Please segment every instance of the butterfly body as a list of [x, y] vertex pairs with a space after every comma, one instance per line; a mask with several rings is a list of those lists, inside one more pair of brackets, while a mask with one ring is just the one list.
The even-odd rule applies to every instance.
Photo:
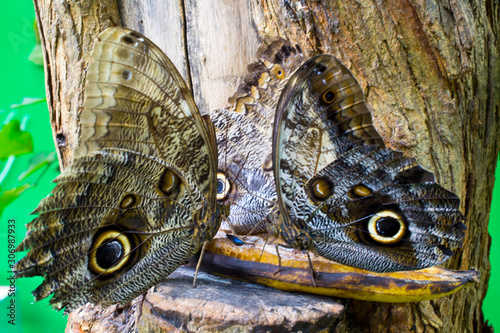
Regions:
[[270, 232], [281, 237], [290, 245], [301, 250], [309, 250], [324, 257], [347, 265], [378, 272], [410, 270], [433, 266], [442, 262], [451, 256], [456, 249], [461, 247], [464, 235], [463, 217], [459, 210], [459, 198], [435, 183], [433, 175], [399, 152], [384, 147], [384, 143], [372, 125], [371, 115], [365, 103], [361, 88], [348, 69], [331, 55], [321, 55], [307, 61], [292, 77], [282, 93], [276, 115], [273, 144], [273, 159], [279, 209], [277, 220], [269, 228]]
[[89, 65], [85, 90], [86, 100], [79, 119], [80, 137], [72, 164], [55, 181], [57, 185], [49, 196], [42, 200], [34, 212], [38, 217], [28, 224], [28, 234], [17, 250], [31, 250], [15, 265], [18, 276], [44, 276], [45, 280], [34, 292], [36, 301], [55, 293], [50, 302], [56, 308], [69, 312], [87, 302], [104, 304], [126, 303], [162, 280], [198, 251], [206, 240], [213, 238], [221, 222], [216, 201], [216, 160], [215, 133], [212, 125], [201, 117], [186, 85], [169, 59], [150, 41], [138, 33], [122, 28], [109, 28], [101, 34], [92, 54], [93, 62]]

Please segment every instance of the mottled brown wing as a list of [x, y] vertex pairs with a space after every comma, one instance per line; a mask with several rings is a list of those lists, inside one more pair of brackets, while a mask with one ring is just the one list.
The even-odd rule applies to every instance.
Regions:
[[50, 302], [57, 309], [65, 308], [66, 313], [88, 302], [106, 305], [127, 302], [162, 280], [200, 249], [204, 241], [214, 236], [220, 223], [216, 210], [216, 154], [214, 129], [203, 121], [183, 80], [169, 59], [150, 41], [139, 33], [115, 26], [101, 33], [92, 53], [93, 61], [89, 64], [85, 89], [86, 100], [80, 116], [80, 138], [71, 166], [55, 179], [57, 185], [47, 198], [43, 199], [34, 212], [38, 217], [28, 224], [28, 233], [17, 251], [30, 250], [15, 266], [19, 277], [44, 276], [44, 281], [33, 293], [37, 301], [54, 294]]
[[280, 235], [293, 247], [310, 250], [329, 259], [354, 267], [380, 272], [420, 269], [438, 264], [450, 257], [462, 244], [464, 236], [463, 215], [459, 212], [459, 198], [435, 183], [433, 174], [418, 166], [413, 159], [405, 158], [402, 153], [386, 148], [372, 125], [371, 115], [365, 103], [363, 92], [350, 71], [333, 56], [323, 55], [308, 60], [293, 76], [284, 90], [278, 105], [274, 130], [273, 147], [274, 172], [281, 218], [269, 230]]
[[[219, 203], [227, 206], [229, 211], [227, 221], [238, 234], [266, 231], [265, 219], [276, 202], [276, 195], [272, 170], [272, 128], [277, 103], [281, 92], [293, 72], [299, 67], [303, 60], [302, 54], [299, 46], [293, 46], [288, 42], [280, 38], [275, 38], [268, 43], [260, 46], [257, 54], [259, 61], [249, 66], [249, 74], [243, 79], [236, 92], [229, 100], [232, 104], [231, 108], [215, 111], [211, 116], [216, 129], [217, 143], [219, 151], [218, 172], [218, 197]], [[224, 221], [223, 229], [231, 229]]]

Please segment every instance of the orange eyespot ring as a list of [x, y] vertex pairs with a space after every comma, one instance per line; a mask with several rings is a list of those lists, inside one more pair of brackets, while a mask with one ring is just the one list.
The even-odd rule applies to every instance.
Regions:
[[329, 89], [323, 93], [322, 98], [323, 102], [330, 104], [335, 101], [335, 94], [333, 90]]
[[392, 245], [397, 243], [403, 238], [407, 231], [407, 227], [401, 216], [392, 211], [388, 210], [384, 210], [379, 212], [372, 216], [368, 222], [368, 232], [371, 238], [375, 241], [383, 245]]
[[279, 65], [276, 71], [276, 74], [277, 78], [282, 79], [285, 77], [285, 72]]

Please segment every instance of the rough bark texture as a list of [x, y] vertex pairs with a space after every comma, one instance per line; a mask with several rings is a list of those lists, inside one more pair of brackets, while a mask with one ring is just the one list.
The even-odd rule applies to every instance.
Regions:
[[46, 77], [46, 92], [54, 138], [59, 158], [61, 169], [67, 166], [71, 161], [78, 137], [77, 115], [83, 103], [83, 85], [85, 78], [85, 72], [96, 37], [99, 32], [111, 26], [120, 25], [121, 21], [117, 5], [114, 1], [63, 1], [35, 0], [34, 5], [42, 44]]
[[[270, 0], [197, 2], [193, 0], [153, 2], [132, 0], [66, 1], [34, 0], [45, 54], [47, 95], [55, 138], [62, 167], [70, 161], [77, 137], [76, 115], [83, 102], [82, 85], [90, 52], [97, 33], [109, 26], [121, 24], [144, 33], [163, 49], [192, 85], [197, 103], [204, 112], [225, 106], [225, 100], [235, 90], [237, 78], [246, 73], [246, 65], [253, 60], [259, 38], [282, 35], [299, 44], [308, 55], [326, 52], [335, 55], [349, 67], [363, 86], [379, 132], [390, 146], [418, 159], [421, 164], [433, 171], [441, 184], [459, 195], [462, 200], [462, 210], [468, 219], [468, 235], [462, 252], [456, 254], [446, 265], [457, 270], [475, 267], [481, 271], [481, 282], [452, 296], [433, 301], [408, 304], [388, 304], [354, 301], [346, 302], [350, 328], [358, 327], [367, 332], [435, 332], [478, 332], [485, 328], [482, 320], [481, 305], [487, 289], [489, 270], [488, 254], [490, 241], [487, 231], [495, 167], [500, 147], [500, 2], [484, 0], [394, 0], [290, 1]], [[343, 331], [348, 326], [342, 325], [336, 331]]]

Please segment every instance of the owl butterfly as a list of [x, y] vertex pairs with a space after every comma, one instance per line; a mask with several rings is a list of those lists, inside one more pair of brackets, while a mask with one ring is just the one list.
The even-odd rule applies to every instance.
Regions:
[[50, 301], [54, 308], [63, 309], [67, 313], [88, 302], [101, 304], [126, 303], [162, 280], [197, 252], [205, 241], [213, 238], [220, 224], [216, 206], [216, 160], [215, 133], [212, 124], [200, 115], [187, 86], [171, 62], [159, 48], [139, 33], [115, 26], [101, 33], [92, 53], [93, 60], [88, 67], [85, 91], [86, 99], [79, 118], [80, 136], [71, 166], [55, 179], [57, 185], [48, 197], [42, 200], [34, 212], [38, 217], [28, 224], [28, 234], [16, 250], [30, 250], [15, 266], [18, 277], [44, 276], [44, 282], [33, 292], [36, 301], [54, 294]]
[[349, 70], [333, 56], [321, 55], [307, 61], [292, 77], [283, 91], [278, 104], [273, 135], [273, 159], [279, 209], [276, 222], [269, 227], [271, 233], [279, 235], [292, 247], [303, 250], [309, 250], [321, 256], [346, 265], [377, 272], [412, 270], [433, 266], [446, 260], [462, 245], [465, 231], [464, 218], [459, 209], [459, 198], [435, 183], [433, 174], [419, 166], [414, 159], [404, 157], [402, 153], [387, 148], [373, 126], [370, 112], [366, 106], [362, 89]]
[[235, 93], [229, 100], [233, 104], [231, 108], [213, 111], [211, 118], [215, 125], [219, 155], [219, 159], [217, 179], [218, 185], [217, 199], [219, 203], [226, 206], [230, 210], [226, 220], [229, 226], [223, 223], [223, 230], [233, 228], [236, 233], [242, 234], [265, 231], [266, 227], [264, 220], [276, 202], [276, 195], [272, 167], [272, 127], [275, 115], [276, 106], [281, 92], [292, 73], [299, 67], [303, 60], [300, 47], [291, 45], [283, 39], [275, 38], [270, 43], [261, 45], [258, 51], [258, 62], [249, 65], [249, 74], [245, 77]]

